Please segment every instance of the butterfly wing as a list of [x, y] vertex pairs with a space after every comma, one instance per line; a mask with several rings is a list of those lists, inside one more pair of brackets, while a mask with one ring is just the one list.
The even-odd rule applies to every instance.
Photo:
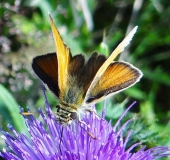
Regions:
[[104, 55], [100, 55], [96, 52], [93, 52], [93, 53], [86, 63], [85, 64], [82, 69], [81, 72], [79, 72], [77, 77], [79, 77], [78, 80], [79, 84], [81, 84], [83, 88], [84, 92], [84, 94], [86, 93], [95, 76], [97, 72], [104, 62], [105, 62], [106, 58]]
[[[137, 29], [137, 27], [135, 27], [123, 40], [112, 53], [108, 59], [104, 62], [97, 72], [95, 76], [86, 93], [84, 103], [85, 105], [87, 102], [91, 102], [93, 101], [88, 99], [92, 96], [92, 92], [97, 90], [96, 89], [96, 88], [98, 85], [96, 87], [96, 83], [98, 83], [98, 81], [99, 81], [106, 70], [117, 56], [119, 53], [123, 51], [125, 47], [129, 44], [133, 37]], [[105, 85], [103, 84], [99, 83], [101, 84], [100, 85]], [[101, 91], [102, 90], [98, 91], [101, 92]], [[142, 75], [141, 72], [140, 74]], [[140, 75], [139, 78], [141, 77]], [[92, 89], [95, 88], [94, 90]], [[127, 88], [126, 86], [125, 88]], [[106, 74], [105, 75], [106, 77]]]
[[38, 56], [33, 59], [32, 63], [32, 67], [34, 71], [37, 75], [43, 82], [43, 83], [47, 85], [50, 90], [58, 97], [59, 97], [59, 93], [58, 78], [58, 64], [56, 56], [56, 53], [49, 53], [49, 54]]
[[102, 99], [117, 93], [128, 88], [138, 82], [142, 75], [141, 71], [132, 65], [128, 63], [124, 62], [114, 62], [109, 65], [109, 66], [95, 85], [92, 89], [86, 101], [87, 105], [89, 103], [101, 101]]
[[72, 58], [71, 55], [69, 48], [64, 44], [62, 39], [57, 29], [54, 24], [53, 20], [49, 14], [50, 18], [50, 20], [53, 36], [55, 42], [56, 52], [57, 56], [56, 57], [58, 64], [58, 85], [60, 92], [60, 93], [59, 97], [63, 97], [65, 93], [67, 87], [68, 81], [68, 69], [71, 58]]

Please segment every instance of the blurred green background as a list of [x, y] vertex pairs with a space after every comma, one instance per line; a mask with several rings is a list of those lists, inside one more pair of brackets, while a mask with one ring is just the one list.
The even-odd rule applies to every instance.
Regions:
[[[130, 111], [131, 116], [138, 117], [134, 124], [130, 126], [134, 131], [134, 141], [142, 140], [148, 147], [158, 145], [166, 145], [170, 146], [170, 130], [169, 126], [170, 110], [170, 48], [170, 3], [166, 0], [155, 0], [149, 1], [135, 0], [120, 1], [122, 0], [102, 0], [98, 1], [92, 0], [50, 0], [52, 1], [44, 0], [15, 0], [1, 0], [0, 5], [0, 123], [0, 127], [7, 131], [7, 124], [9, 123], [15, 126], [18, 131], [25, 131], [23, 119], [19, 112], [18, 106], [25, 108], [28, 106], [33, 111], [37, 111], [37, 107], [44, 106], [44, 99], [42, 95], [41, 83], [34, 73], [31, 67], [31, 61], [36, 56], [55, 51], [54, 44], [49, 21], [48, 12], [52, 16], [59, 31], [62, 36], [64, 41], [71, 49], [72, 55], [83, 53], [89, 56], [93, 50], [108, 56], [134, 26], [139, 25], [138, 30], [130, 44], [120, 56], [119, 59], [129, 62], [141, 69], [144, 75], [140, 82], [131, 88], [114, 96], [107, 101], [107, 119], [112, 119], [113, 123], [120, 115], [126, 107], [134, 101], [137, 101], [136, 105]], [[48, 95], [51, 106], [55, 106], [57, 101], [48, 91]], [[100, 103], [96, 106], [100, 113], [104, 103]], [[2, 139], [0, 139], [0, 147], [4, 146]]]

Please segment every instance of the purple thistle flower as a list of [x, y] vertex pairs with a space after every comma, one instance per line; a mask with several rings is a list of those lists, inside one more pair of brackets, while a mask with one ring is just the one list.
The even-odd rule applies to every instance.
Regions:
[[[1, 130], [3, 134], [2, 138], [5, 140], [8, 150], [4, 149], [0, 154], [0, 155], [6, 159], [11, 159], [16, 160], [20, 159], [27, 160], [39, 160], [37, 159], [51, 160], [104, 160], [151, 160], [162, 157], [169, 156], [170, 154], [170, 148], [162, 146], [156, 147], [149, 149], [145, 150], [145, 146], [141, 147], [137, 152], [131, 152], [135, 147], [139, 147], [142, 143], [137, 143], [133, 145], [129, 148], [125, 149], [129, 139], [132, 130], [130, 130], [124, 139], [123, 130], [134, 119], [130, 119], [123, 124], [120, 129], [117, 129], [120, 122], [127, 112], [134, 104], [128, 107], [113, 127], [106, 121], [99, 118], [93, 113], [89, 114], [90, 113], [85, 114], [82, 120], [88, 125], [73, 123], [65, 127], [57, 123], [53, 114], [47, 101], [46, 102], [46, 106], [47, 112], [45, 115], [40, 109], [39, 112], [44, 122], [44, 123], [36, 119], [32, 116], [24, 118], [27, 126], [30, 137], [27, 137], [26, 135], [16, 132], [14, 128], [10, 125], [8, 125], [9, 129], [12, 131], [13, 135], [10, 134]], [[93, 134], [98, 140], [95, 140], [91, 137], [87, 133], [84, 129]], [[105, 115], [105, 108], [101, 116], [104, 117]]]

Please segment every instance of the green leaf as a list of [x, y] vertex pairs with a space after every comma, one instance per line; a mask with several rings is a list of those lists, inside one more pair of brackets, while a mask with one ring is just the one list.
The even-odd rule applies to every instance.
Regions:
[[168, 73], [167, 73], [162, 69], [158, 67], [159, 68], [157, 68], [153, 71], [149, 69], [145, 70], [143, 70], [143, 72], [145, 76], [146, 77], [151, 80], [155, 82], [161, 83], [166, 85], [169, 86], [170, 86], [170, 80], [169, 82], [170, 76]]
[[13, 97], [5, 87], [0, 84], [0, 99], [1, 103], [3, 103], [7, 108], [10, 114], [10, 115], [12, 118], [15, 126], [14, 126], [17, 131], [26, 133], [26, 127], [23, 116], [19, 114], [19, 106]]

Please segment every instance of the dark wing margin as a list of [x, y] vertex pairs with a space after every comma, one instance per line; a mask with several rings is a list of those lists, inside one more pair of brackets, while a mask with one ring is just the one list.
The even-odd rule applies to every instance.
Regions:
[[55, 52], [53, 53], [49, 53], [45, 55], [41, 55], [34, 58], [32, 62], [32, 67], [37, 76], [43, 81], [43, 83], [47, 85], [50, 91], [51, 90], [58, 98], [60, 93], [58, 83], [58, 66], [56, 53]]

